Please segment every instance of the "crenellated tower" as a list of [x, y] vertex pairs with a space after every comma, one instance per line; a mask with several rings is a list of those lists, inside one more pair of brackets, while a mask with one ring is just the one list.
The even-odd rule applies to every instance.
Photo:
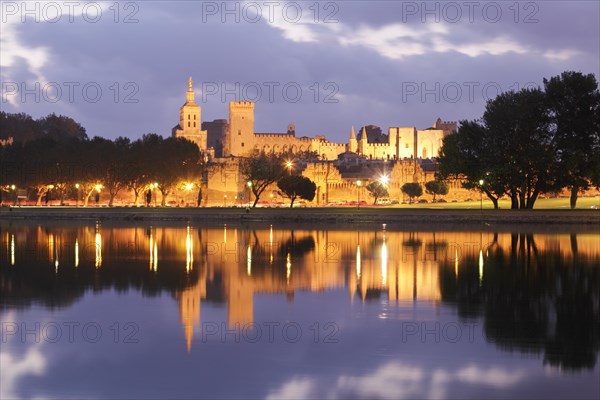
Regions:
[[252, 151], [255, 139], [254, 136], [254, 102], [248, 101], [232, 101], [229, 105], [229, 123], [227, 139], [224, 145], [224, 156], [241, 156]]

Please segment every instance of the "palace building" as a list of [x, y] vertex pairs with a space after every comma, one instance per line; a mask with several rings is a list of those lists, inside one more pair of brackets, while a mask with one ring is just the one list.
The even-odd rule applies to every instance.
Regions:
[[[256, 151], [292, 154], [309, 151], [318, 155], [318, 159], [298, 162], [294, 167], [296, 172], [312, 180], [317, 186], [317, 192], [312, 204], [321, 205], [333, 202], [358, 201], [362, 192], [355, 186], [358, 179], [365, 184], [383, 174], [390, 176], [388, 187], [391, 199], [404, 199], [400, 187], [407, 182], [419, 182], [424, 185], [426, 181], [434, 179], [437, 164], [431, 159], [438, 155], [444, 137], [457, 129], [457, 122], [445, 122], [438, 118], [431, 128], [421, 129], [413, 127], [389, 127], [386, 134], [376, 125], [367, 125], [359, 129], [358, 135], [353, 126], [349, 127], [348, 143], [329, 142], [324, 135], [308, 136], [299, 136], [293, 123], [289, 124], [285, 132], [269, 133], [255, 131], [254, 101], [230, 101], [228, 119], [219, 119], [208, 122], [201, 121], [201, 108], [195, 101], [192, 78], [190, 76], [186, 96], [186, 101], [180, 108], [179, 124], [172, 129], [172, 136], [185, 138], [195, 143], [210, 161], [204, 179], [202, 205], [229, 205], [246, 203], [251, 195], [247, 189], [246, 182], [239, 169], [239, 159]], [[451, 185], [451, 192], [448, 198], [461, 198], [469, 195], [456, 184]], [[279, 202], [283, 200], [277, 197], [278, 189], [274, 186], [264, 193], [266, 198], [261, 200]], [[361, 200], [368, 200], [366, 192]]]
[[407, 158], [414, 159], [418, 158], [427, 159], [437, 156], [444, 136], [456, 130], [457, 122], [443, 122], [440, 118], [430, 128], [419, 130], [414, 127], [390, 127], [387, 134], [368, 132], [367, 128], [380, 129], [375, 126], [362, 127], [357, 137], [354, 127], [350, 128], [348, 143], [334, 143], [319, 135], [312, 137], [305, 136], [297, 137], [294, 124], [288, 124], [286, 132], [276, 133], [261, 133], [255, 131], [254, 102], [246, 101], [232, 101], [229, 105], [229, 120], [222, 119], [209, 122], [201, 123], [201, 108], [195, 103], [191, 77], [190, 76], [185, 104], [180, 108], [180, 122], [173, 130], [173, 136], [186, 138], [197, 144], [201, 151], [212, 155], [216, 158], [247, 156], [254, 150], [277, 153], [311, 151], [319, 155], [321, 160], [337, 160], [342, 153], [351, 152], [370, 160], [397, 160]]

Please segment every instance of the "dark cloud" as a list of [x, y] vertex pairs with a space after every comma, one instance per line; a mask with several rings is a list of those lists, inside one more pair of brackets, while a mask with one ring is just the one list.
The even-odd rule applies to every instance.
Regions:
[[[255, 95], [254, 87], [259, 86], [263, 91], [256, 107], [256, 131], [282, 132], [289, 122], [294, 122], [300, 135], [327, 134], [331, 140], [345, 141], [352, 125], [377, 124], [385, 129], [390, 126], [430, 126], [438, 116], [450, 120], [478, 118], [481, 114], [487, 95], [493, 95], [498, 87], [504, 90], [518, 88], [530, 82], [540, 85], [543, 78], [570, 69], [599, 73], [599, 3], [558, 1], [518, 3], [519, 15], [515, 16], [514, 2], [497, 2], [503, 13], [497, 23], [483, 17], [482, 10], [492, 2], [477, 3], [471, 23], [465, 4], [458, 2], [463, 14], [458, 22], [453, 23], [452, 4], [427, 2], [431, 10], [438, 4], [440, 20], [428, 13], [424, 24], [420, 18], [424, 2], [352, 2], [320, 3], [318, 24], [294, 23], [283, 20], [276, 7], [276, 24], [269, 24], [264, 6], [262, 19], [254, 23], [246, 21], [254, 14], [241, 14], [238, 24], [230, 14], [226, 23], [221, 23], [221, 14], [207, 14], [207, 2], [157, 2], [136, 2], [140, 9], [132, 16], [140, 22], [127, 24], [121, 20], [133, 10], [120, 3], [120, 23], [114, 23], [114, 12], [106, 9], [99, 23], [89, 23], [79, 17], [73, 22], [12, 24], [21, 48], [46, 48], [49, 59], [37, 73], [25, 59], [2, 67], [3, 80], [30, 83], [37, 79], [52, 82], [98, 83], [103, 92], [99, 102], [86, 101], [79, 91], [73, 102], [66, 101], [66, 93], [57, 103], [27, 100], [16, 104], [1, 103], [6, 111], [23, 111], [38, 117], [53, 112], [68, 114], [82, 123], [91, 135], [137, 137], [150, 131], [167, 135], [178, 120], [178, 109], [184, 99], [187, 77], [193, 75], [203, 120], [227, 118], [229, 100], [248, 94]], [[286, 101], [282, 88], [285, 84], [302, 87], [302, 95], [298, 102]], [[304, 22], [314, 20], [314, 4], [301, 2]], [[219, 92], [203, 99], [200, 92], [203, 85], [217, 85]], [[272, 100], [268, 95], [268, 82], [278, 82]], [[332, 12], [339, 23], [324, 23], [323, 19]], [[339, 103], [323, 102], [328, 93]], [[223, 98], [223, 88], [235, 91]], [[417, 5], [417, 15], [406, 14]], [[538, 22], [524, 23], [528, 15]], [[318, 87], [320, 96], [315, 100], [315, 91]]]

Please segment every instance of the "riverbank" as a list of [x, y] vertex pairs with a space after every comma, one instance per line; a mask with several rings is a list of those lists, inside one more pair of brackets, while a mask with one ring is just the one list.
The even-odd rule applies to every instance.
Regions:
[[476, 223], [497, 224], [577, 225], [584, 225], [600, 227], [600, 210], [588, 209], [564, 210], [500, 210], [408, 208], [301, 208], [258, 208], [254, 209], [236, 208], [168, 208], [142, 207], [138, 208], [128, 207], [119, 208], [97, 207], [0, 207], [0, 220], [26, 220], [37, 221], [60, 220], [132, 221], [181, 221], [197, 223], [244, 222], [272, 222], [330, 224], [364, 224], [376, 223], [397, 224], [472, 224]]

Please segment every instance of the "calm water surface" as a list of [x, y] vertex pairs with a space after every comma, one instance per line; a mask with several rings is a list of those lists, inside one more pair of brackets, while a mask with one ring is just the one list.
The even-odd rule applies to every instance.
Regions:
[[153, 226], [141, 224], [51, 223], [0, 223], [0, 317], [1, 323], [0, 398], [267, 398], [598, 398], [600, 394], [600, 242], [598, 232], [513, 231], [474, 228], [464, 231], [427, 230], [411, 231], [382, 226], [356, 229], [281, 228], [276, 225], [236, 226]]

